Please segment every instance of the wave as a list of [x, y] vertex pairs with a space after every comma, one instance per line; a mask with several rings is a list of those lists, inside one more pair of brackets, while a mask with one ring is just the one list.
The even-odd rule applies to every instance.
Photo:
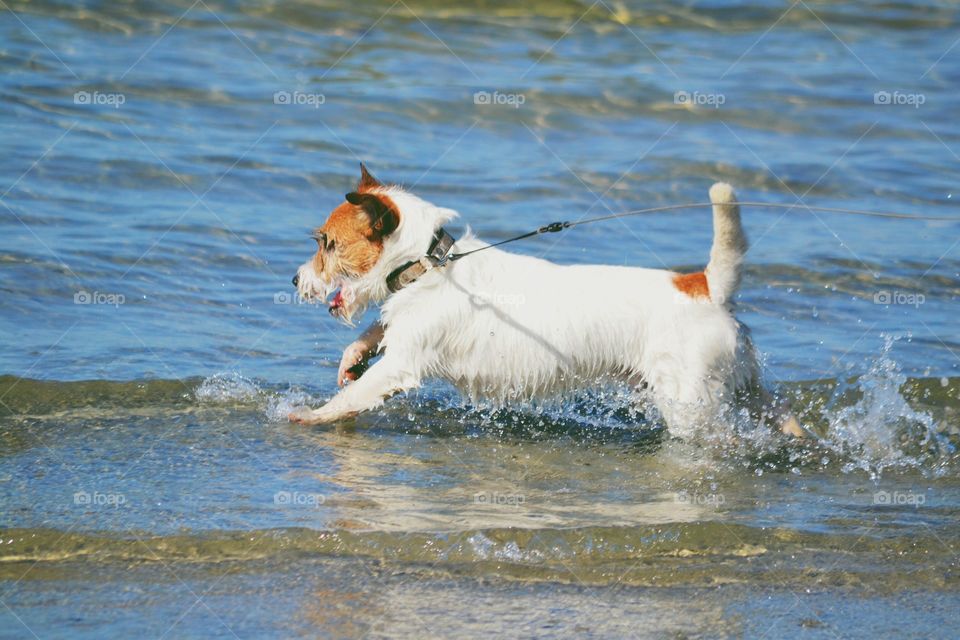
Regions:
[[[822, 29], [822, 20], [832, 25], [874, 26], [895, 30], [945, 28], [952, 25], [953, 16], [947, 7], [940, 8], [906, 2], [887, 2], [866, 13], [855, 3], [818, 3], [808, 10], [798, 8], [786, 13], [781, 3], [757, 2], [732, 4], [714, 3], [682, 7], [670, 2], [619, 2], [600, 7], [583, 0], [540, 0], [519, 4], [505, 0], [477, 0], [455, 3], [419, 0], [406, 3], [407, 9], [393, 11], [389, 0], [355, 3], [348, 6], [325, 6], [302, 0], [297, 2], [273, 3], [242, 3], [218, 8], [218, 14], [235, 22], [246, 30], [276, 31], [279, 24], [294, 27], [294, 33], [329, 32], [331, 23], [352, 26], [359, 22], [368, 27], [370, 19], [392, 12], [400, 20], [414, 22], [419, 18], [427, 22], [502, 26], [504, 20], [531, 28], [557, 30], [557, 38], [574, 21], [599, 29], [625, 25], [635, 28], [718, 30], [732, 23], [738, 30], [765, 29], [775, 23], [788, 27]], [[51, 0], [29, 3], [31, 13], [45, 15], [72, 22], [78, 27], [96, 32], [119, 33], [129, 36], [142, 32], [151, 33], [181, 17], [177, 25], [181, 29], [209, 29], [210, 25], [202, 11], [182, 16], [183, 6], [168, 7], [150, 2], [107, 3], [93, 7]]]
[[[783, 584], [809, 584], [812, 571], [820, 581], [894, 588], [887, 581], [898, 575], [917, 576], [912, 571], [951, 561], [950, 549], [960, 538], [947, 532], [939, 533], [938, 541], [920, 545], [914, 535], [877, 537], [799, 532], [792, 530], [711, 522], [635, 527], [593, 527], [569, 529], [490, 529], [440, 533], [355, 532], [347, 530], [321, 531], [298, 528], [183, 534], [169, 536], [64, 532], [46, 529], [0, 529], [5, 544], [0, 545], [0, 578], [22, 575], [24, 563], [161, 563], [209, 564], [344, 558], [378, 562], [380, 566], [410, 572], [540, 581], [657, 586], [760, 582], [770, 580], [767, 570], [775, 566], [776, 580]], [[807, 564], [814, 553], [819, 560], [813, 565]], [[903, 571], [890, 571], [892, 561]], [[815, 570], [811, 566], [830, 567]]]

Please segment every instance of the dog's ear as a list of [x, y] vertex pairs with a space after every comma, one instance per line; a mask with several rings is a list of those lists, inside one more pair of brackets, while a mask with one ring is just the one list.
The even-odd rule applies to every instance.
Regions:
[[366, 193], [352, 192], [345, 195], [347, 202], [361, 208], [368, 217], [373, 231], [377, 239], [388, 236], [395, 231], [399, 224], [399, 214], [390, 202], [372, 194]]
[[361, 171], [361, 177], [357, 187], [357, 191], [362, 193], [363, 192], [374, 188], [383, 186], [367, 169], [361, 161], [360, 167]]

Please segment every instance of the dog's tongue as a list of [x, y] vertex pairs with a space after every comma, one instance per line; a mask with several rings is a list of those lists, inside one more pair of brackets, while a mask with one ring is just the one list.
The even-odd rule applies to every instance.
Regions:
[[342, 290], [338, 290], [334, 297], [330, 303], [329, 308], [330, 313], [333, 313], [342, 306], [343, 302], [342, 294]]

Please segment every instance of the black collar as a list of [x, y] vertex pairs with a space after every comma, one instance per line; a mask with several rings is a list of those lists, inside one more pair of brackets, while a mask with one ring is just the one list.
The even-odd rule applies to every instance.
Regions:
[[435, 233], [426, 255], [416, 261], [410, 261], [391, 272], [386, 278], [387, 286], [391, 293], [396, 292], [414, 282], [431, 269], [444, 265], [456, 240], [441, 227]]

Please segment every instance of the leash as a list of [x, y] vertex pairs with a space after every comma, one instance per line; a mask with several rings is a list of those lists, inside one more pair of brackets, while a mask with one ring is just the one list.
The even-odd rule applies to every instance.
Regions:
[[[633, 210], [574, 221], [559, 221], [542, 226], [535, 230], [472, 250], [459, 253], [450, 253], [456, 240], [443, 228], [438, 229], [434, 234], [427, 254], [418, 260], [405, 263], [389, 274], [387, 278], [388, 289], [392, 292], [396, 292], [414, 282], [427, 272], [481, 251], [544, 234], [560, 232], [573, 227], [621, 218], [640, 215], [675, 211], [694, 208], [711, 207], [715, 204], [711, 202], [702, 202], [669, 205]], [[742, 202], [720, 203], [735, 206], [746, 206], [764, 208], [803, 209], [829, 213], [891, 219], [960, 222], [959, 217], [914, 215], [892, 212], [879, 212], [846, 208], [811, 206], [800, 203], [792, 204], [748, 201]]]
[[[440, 264], [450, 261], [455, 261], [475, 253], [506, 244], [543, 234], [560, 232], [572, 227], [632, 216], [713, 206], [713, 202], [701, 202], [669, 205], [633, 210], [569, 222], [554, 222], [543, 226], [535, 230], [469, 251], [447, 255]], [[878, 212], [854, 209], [812, 206], [799, 203], [792, 204], [761, 202], [732, 202], [728, 205], [774, 208], [799, 209], [849, 215], [856, 215], [889, 219], [904, 219], [911, 220], [960, 222], [959, 217], [914, 215], [889, 212]]]

